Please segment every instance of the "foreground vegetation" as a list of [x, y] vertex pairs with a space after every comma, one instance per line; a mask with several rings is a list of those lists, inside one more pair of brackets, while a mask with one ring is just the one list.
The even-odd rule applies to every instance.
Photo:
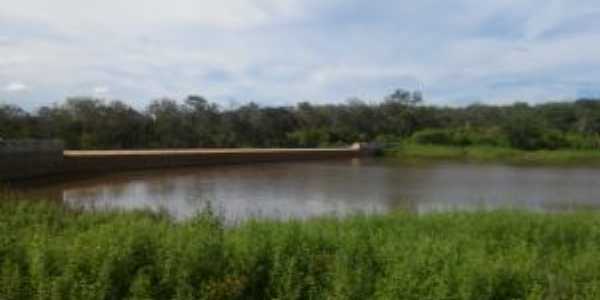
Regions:
[[529, 151], [506, 147], [500, 147], [475, 145], [469, 146], [437, 145], [425, 145], [416, 143], [406, 142], [392, 145], [383, 152], [384, 156], [400, 159], [404, 161], [427, 161], [444, 160], [463, 161], [486, 162], [496, 162], [525, 165], [587, 165], [591, 164], [596, 165], [600, 165], [600, 151], [594, 150], [561, 149], [555, 150], [541, 150]]
[[0, 298], [5, 299], [171, 299], [305, 299], [551, 299], [582, 298], [597, 299], [600, 295], [600, 213], [555, 214], [549, 215], [508, 211], [469, 213], [442, 213], [419, 216], [401, 213], [378, 216], [357, 216], [341, 219], [326, 217], [302, 221], [253, 220], [226, 227], [216, 216], [204, 214], [183, 222], [174, 222], [164, 215], [145, 212], [115, 212], [91, 213], [66, 209], [58, 205], [4, 202], [0, 206]]

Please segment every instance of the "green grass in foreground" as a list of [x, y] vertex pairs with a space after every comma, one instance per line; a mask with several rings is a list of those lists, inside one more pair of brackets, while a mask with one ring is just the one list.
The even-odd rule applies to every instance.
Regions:
[[554, 299], [579, 298], [598, 299], [600, 295], [600, 213], [587, 213], [547, 215], [521, 212], [447, 213], [419, 216], [401, 213], [378, 216], [357, 216], [340, 219], [326, 217], [304, 221], [248, 221], [232, 227], [225, 227], [214, 217], [206, 215], [178, 223], [164, 216], [141, 212], [83, 213], [47, 204], [0, 204], [0, 299], [252, 299], [510, 299]]
[[497, 161], [524, 164], [532, 163], [553, 164], [600, 163], [600, 151], [588, 150], [549, 150], [527, 151], [509, 148], [486, 146], [468, 146], [464, 147], [452, 146], [428, 145], [422, 145], [411, 143], [406, 143], [385, 151], [385, 156], [396, 157], [407, 160], [426, 160], [430, 159], [447, 160]]

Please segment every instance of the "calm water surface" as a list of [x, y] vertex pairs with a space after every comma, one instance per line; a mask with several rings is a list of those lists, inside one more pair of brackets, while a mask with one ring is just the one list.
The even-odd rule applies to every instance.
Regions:
[[43, 186], [35, 189], [27, 188], [27, 192], [41, 194], [69, 204], [97, 209], [116, 208], [139, 208], [164, 209], [179, 219], [191, 216], [206, 207], [207, 203], [230, 220], [238, 220], [253, 216], [282, 218], [295, 217], [306, 217], [328, 214], [342, 215], [357, 212], [383, 212], [398, 209], [419, 213], [440, 210], [471, 209], [488, 209], [502, 207], [522, 208], [545, 211], [565, 211], [579, 209], [600, 209], [600, 168], [584, 167], [530, 167], [449, 162], [422, 164], [410, 164], [384, 159], [353, 159], [341, 160], [245, 165], [160, 170], [126, 173]]

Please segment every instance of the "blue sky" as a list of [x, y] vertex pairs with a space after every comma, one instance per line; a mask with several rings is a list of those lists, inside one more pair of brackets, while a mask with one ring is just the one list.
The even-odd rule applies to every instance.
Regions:
[[31, 108], [58, 102], [69, 96], [95, 96], [108, 99], [120, 99], [140, 108], [152, 99], [166, 96], [180, 98], [190, 94], [201, 94], [225, 107], [249, 101], [267, 105], [284, 105], [306, 100], [318, 103], [333, 103], [356, 97], [375, 102], [396, 88], [421, 89], [430, 104], [463, 105], [475, 102], [484, 103], [538, 102], [600, 96], [600, 2], [596, 0], [498, 0], [412, 1], [376, 0], [368, 1], [346, 0], [232, 0], [214, 1], [192, 0], [115, 0], [93, 1], [67, 0], [18, 0], [0, 5], [0, 102], [12, 103]]

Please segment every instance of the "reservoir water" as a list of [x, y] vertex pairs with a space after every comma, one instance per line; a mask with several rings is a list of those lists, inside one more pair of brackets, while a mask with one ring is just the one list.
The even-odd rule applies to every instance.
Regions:
[[496, 164], [480, 164], [457, 162], [441, 162], [421, 164], [400, 162], [395, 159], [360, 159], [237, 165], [128, 172], [49, 184], [26, 188], [27, 193], [36, 194], [71, 205], [94, 209], [132, 209], [141, 208], [166, 211], [177, 218], [185, 218], [196, 214], [208, 205], [229, 220], [241, 220], [249, 217], [300, 218], [322, 215], [342, 215], [359, 212], [376, 213], [399, 210], [421, 213], [433, 211], [514, 208], [550, 212], [600, 208], [600, 168], [586, 167], [561, 167], [515, 166]]

